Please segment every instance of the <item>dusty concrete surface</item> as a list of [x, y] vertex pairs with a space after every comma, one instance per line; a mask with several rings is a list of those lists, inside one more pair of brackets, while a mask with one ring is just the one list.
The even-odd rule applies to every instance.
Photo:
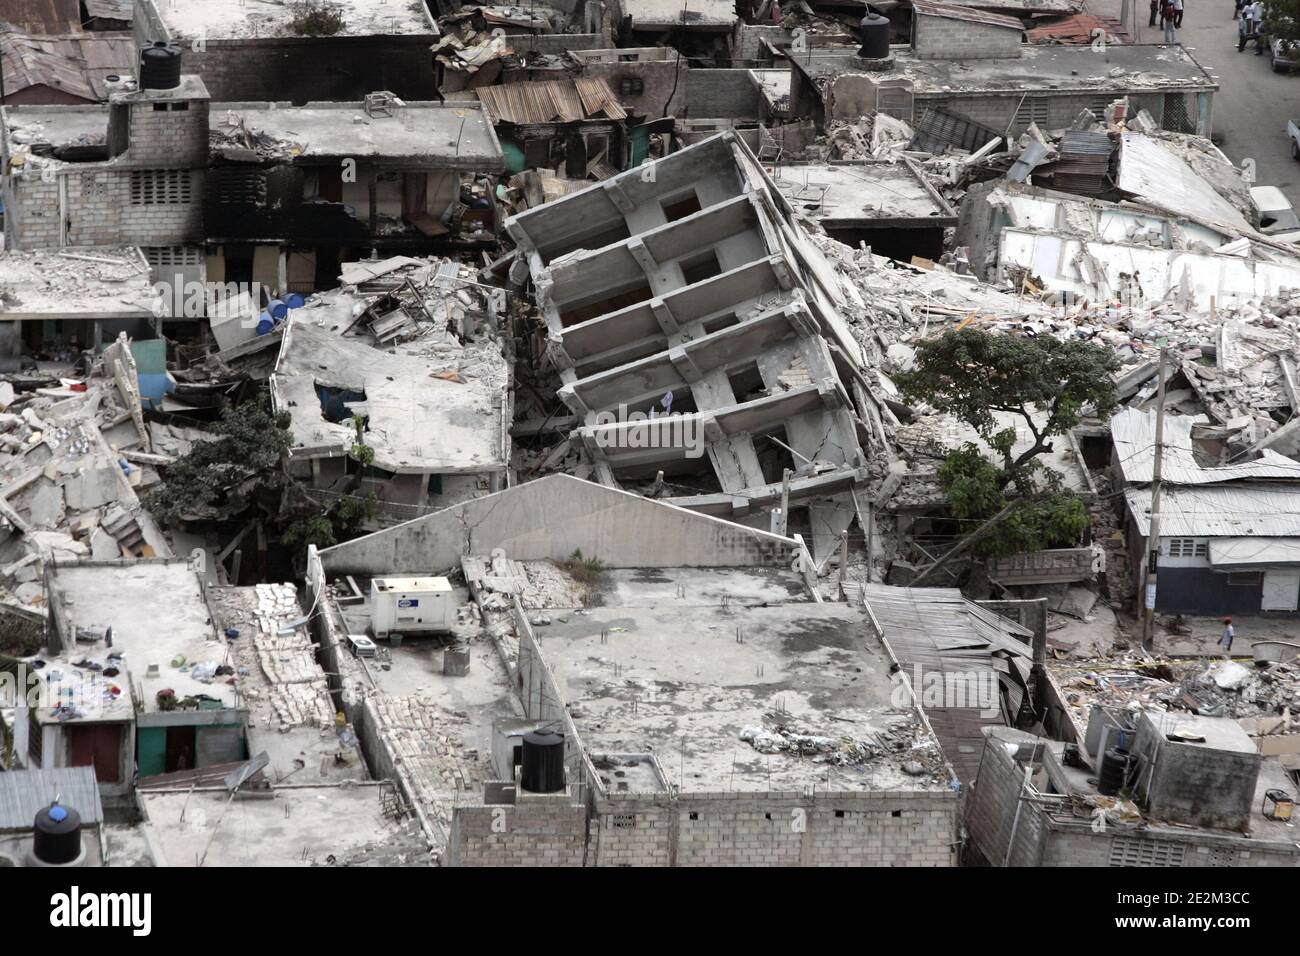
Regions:
[[241, 798], [231, 802], [224, 791], [145, 793], [142, 799], [156, 841], [168, 866], [261, 866], [376, 865], [421, 865], [429, 861], [415, 826], [395, 823], [382, 812], [382, 784], [335, 787], [277, 788], [273, 798]]
[[[943, 789], [947, 782], [936, 740], [923, 729], [908, 706], [894, 703], [889, 660], [879, 642], [863, 640], [868, 623], [862, 609], [842, 605], [808, 604], [745, 608], [660, 606], [656, 608], [601, 607], [538, 630], [541, 646], [588, 751], [611, 753], [655, 753], [670, 782], [687, 791], [764, 790], [817, 790]], [[755, 733], [779, 734], [780, 730], [835, 740], [837, 746], [831, 754], [772, 752]], [[852, 751], [859, 743], [885, 752], [860, 760]], [[901, 766], [915, 760], [925, 765], [923, 775], [906, 774]]]

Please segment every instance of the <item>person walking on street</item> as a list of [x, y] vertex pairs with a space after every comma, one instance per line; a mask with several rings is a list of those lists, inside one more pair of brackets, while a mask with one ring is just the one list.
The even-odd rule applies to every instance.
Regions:
[[1164, 0], [1162, 9], [1164, 44], [1173, 44], [1177, 42], [1177, 34], [1175, 20], [1175, 13], [1174, 0]]
[[[1153, 27], [1157, 27], [1157, 19], [1161, 5], [1160, 0], [1150, 0], [1150, 19], [1149, 26]], [[1239, 4], [1242, 0], [1238, 0]]]
[[1235, 634], [1231, 617], [1224, 617], [1224, 623], [1225, 627], [1222, 635], [1218, 642], [1224, 649], [1224, 657], [1228, 659], [1231, 655], [1231, 649]]
[[1174, 10], [1175, 15], [1174, 20], [1174, 25], [1176, 29], [1181, 29], [1184, 15], [1184, 0], [1173, 0]]
[[1260, 52], [1260, 31], [1263, 15], [1263, 5], [1262, 0], [1254, 0], [1242, 10], [1242, 23], [1244, 27], [1240, 28], [1239, 37], [1239, 52], [1243, 51], [1248, 40], [1252, 39], [1256, 40], [1257, 52]]

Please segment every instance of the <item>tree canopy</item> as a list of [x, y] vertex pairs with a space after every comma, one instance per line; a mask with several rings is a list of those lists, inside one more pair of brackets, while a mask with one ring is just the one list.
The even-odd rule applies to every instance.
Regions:
[[[1017, 506], [975, 547], [976, 552], [993, 556], [1075, 543], [1089, 524], [1083, 503], [1063, 489], [1061, 475], [1043, 466], [1038, 457], [1054, 449], [1053, 440], [1078, 424], [1085, 406], [1104, 416], [1116, 406], [1113, 375], [1121, 365], [1110, 349], [1084, 340], [992, 334], [978, 329], [962, 329], [919, 343], [913, 370], [895, 377], [903, 396], [949, 413], [971, 426], [993, 451], [997, 461], [990, 460], [974, 442], [948, 452], [939, 470], [939, 480], [948, 498], [950, 514], [959, 519], [987, 519], [1007, 506], [1009, 487], [1019, 495]], [[1009, 413], [1033, 439], [1026, 448], [1015, 452], [1018, 428], [997, 417], [996, 412]]]

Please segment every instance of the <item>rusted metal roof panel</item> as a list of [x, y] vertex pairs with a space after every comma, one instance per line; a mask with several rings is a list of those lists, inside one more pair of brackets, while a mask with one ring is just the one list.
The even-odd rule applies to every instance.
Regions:
[[1023, 24], [1016, 18], [972, 8], [955, 6], [950, 4], [933, 2], [929, 0], [913, 0], [912, 6], [915, 13], [989, 25], [1005, 27], [1009, 29], [1023, 30]]
[[5, 0], [0, 6], [0, 24], [7, 24], [23, 32], [38, 34], [57, 34], [78, 32], [81, 28], [80, 5], [78, 0]]
[[88, 100], [105, 99], [104, 77], [112, 73], [133, 73], [136, 49], [130, 33], [117, 33], [79, 33], [68, 35], [44, 35], [0, 33], [0, 55], [3, 59], [6, 93], [12, 94], [31, 86], [45, 86]]
[[1132, 43], [1132, 37], [1116, 19], [1088, 13], [1082, 13], [1048, 24], [1034, 27], [1027, 31], [1026, 36], [1030, 43], [1090, 44], [1099, 30], [1103, 32], [1108, 43]]
[[525, 125], [575, 121], [597, 118], [619, 120], [628, 116], [604, 79], [560, 80], [509, 84], [479, 88], [475, 92], [495, 120]]

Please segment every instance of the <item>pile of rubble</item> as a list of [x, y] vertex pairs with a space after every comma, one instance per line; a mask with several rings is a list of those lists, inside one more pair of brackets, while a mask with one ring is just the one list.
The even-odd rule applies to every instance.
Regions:
[[141, 504], [138, 493], [159, 479], [155, 467], [163, 459], [153, 453], [151, 434], [143, 419], [131, 354], [124, 335], [100, 356], [89, 377], [14, 394], [9, 383], [0, 383], [0, 395], [6, 407], [0, 413], [0, 598], [38, 609], [46, 605], [40, 566], [50, 558], [170, 557], [170, 547]]

